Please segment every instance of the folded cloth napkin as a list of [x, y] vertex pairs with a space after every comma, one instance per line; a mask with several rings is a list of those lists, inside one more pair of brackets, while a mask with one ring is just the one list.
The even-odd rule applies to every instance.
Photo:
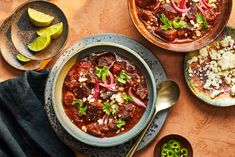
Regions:
[[44, 101], [44, 89], [46, 81], [48, 74], [48, 70], [43, 71], [39, 73], [40, 72], [29, 71], [24, 73], [22, 76], [0, 83], [0, 157], [12, 157], [10, 156], [19, 157], [70, 157], [74, 156], [73, 151], [63, 144], [61, 140], [57, 137], [49, 123], [45, 112], [43, 107]]

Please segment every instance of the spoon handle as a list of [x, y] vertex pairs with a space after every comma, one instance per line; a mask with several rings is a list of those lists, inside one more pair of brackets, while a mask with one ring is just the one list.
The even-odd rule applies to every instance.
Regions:
[[135, 143], [129, 151], [127, 155], [125, 156], [128, 157], [132, 157], [136, 150], [140, 144], [146, 133], [150, 127], [156, 116], [158, 111], [155, 110], [154, 114], [151, 118], [148, 124], [142, 132]]

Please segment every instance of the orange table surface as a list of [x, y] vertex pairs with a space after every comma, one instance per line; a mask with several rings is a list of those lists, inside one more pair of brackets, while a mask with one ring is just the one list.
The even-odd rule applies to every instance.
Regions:
[[[135, 157], [149, 157], [153, 156], [154, 147], [161, 137], [170, 134], [179, 134], [184, 136], [191, 142], [194, 152], [194, 157], [235, 157], [235, 107], [221, 108], [213, 107], [206, 104], [198, 99], [191, 93], [184, 80], [183, 65], [184, 54], [171, 52], [160, 48], [147, 41], [135, 28], [129, 16], [127, 4], [127, 0], [50, 0], [63, 10], [68, 19], [70, 29], [70, 33], [67, 44], [65, 49], [71, 46], [76, 41], [90, 35], [101, 33], [116, 33], [125, 35], [140, 42], [147, 48], [151, 50], [156, 57], [158, 57], [164, 68], [169, 79], [173, 79], [179, 84], [181, 91], [180, 99], [178, 102], [170, 111], [163, 127], [161, 131], [152, 143], [150, 143], [147, 147], [135, 154]], [[0, 24], [11, 14], [17, 6], [26, 0], [0, 0]], [[2, 56], [0, 56], [0, 82], [19, 75], [23, 72], [16, 70], [10, 66], [3, 60]], [[233, 10], [228, 25], [235, 27], [235, 3], [233, 3]], [[84, 156], [78, 152], [75, 152], [77, 157]], [[49, 65], [51, 67], [56, 59], [55, 57]]]

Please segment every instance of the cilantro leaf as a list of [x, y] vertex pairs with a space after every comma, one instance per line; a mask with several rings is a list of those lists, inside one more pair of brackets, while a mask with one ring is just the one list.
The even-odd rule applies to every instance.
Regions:
[[79, 113], [82, 115], [86, 115], [86, 113], [87, 107], [80, 107], [79, 109]]
[[206, 30], [208, 27], [208, 23], [205, 17], [200, 13], [198, 13], [196, 19], [197, 23], [199, 24], [203, 24], [204, 25], [203, 29]]
[[83, 106], [83, 102], [79, 99], [77, 99], [73, 101], [72, 104], [74, 106], [80, 105], [78, 106], [82, 107]]
[[118, 119], [116, 122], [117, 127], [120, 128], [125, 125], [126, 125], [126, 124], [125, 120], [122, 119]]
[[[113, 104], [115, 105], [112, 105], [112, 113], [113, 115], [116, 114], [119, 108], [117, 104]], [[113, 106], [114, 106], [114, 107], [113, 108]]]
[[121, 96], [126, 102], [130, 102], [134, 100], [133, 99], [125, 93], [122, 93]]
[[103, 111], [104, 112], [109, 116], [110, 114], [110, 109], [113, 104], [114, 103], [104, 102]]
[[[77, 106], [80, 114], [82, 115], [86, 115], [86, 113], [87, 107], [83, 107], [84, 104], [83, 103], [80, 99], [77, 99], [73, 101], [72, 104], [73, 106]], [[78, 105], [79, 105], [79, 106], [78, 107]]]
[[163, 30], [173, 29], [172, 28], [172, 22], [166, 17], [164, 13], [162, 13], [161, 16], [160, 20], [161, 20], [164, 25], [160, 28]]
[[186, 27], [187, 26], [187, 22], [183, 21], [185, 20], [181, 20], [178, 18], [174, 18], [173, 23], [173, 27], [176, 29], [182, 28], [181, 29]]
[[101, 68], [97, 67], [95, 67], [97, 77], [102, 79], [102, 81], [106, 81], [106, 78], [109, 74], [109, 67], [107, 66], [105, 66]]
[[130, 80], [130, 76], [126, 74], [124, 70], [122, 70], [119, 75], [120, 76], [116, 78], [116, 81], [123, 84], [126, 84], [126, 82], [129, 78]]

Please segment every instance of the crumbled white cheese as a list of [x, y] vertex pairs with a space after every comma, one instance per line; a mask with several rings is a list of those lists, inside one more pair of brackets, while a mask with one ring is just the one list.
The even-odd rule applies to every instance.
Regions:
[[88, 79], [86, 77], [82, 76], [80, 76], [78, 81], [81, 82], [86, 82]]
[[85, 132], [87, 132], [87, 127], [86, 126], [82, 126], [82, 130]]
[[121, 93], [116, 93], [118, 94], [113, 94], [110, 99], [116, 101], [116, 102], [121, 104], [121, 103], [125, 102], [124, 101], [121, 96]]
[[203, 48], [199, 50], [199, 55], [203, 57], [204, 58], [206, 58], [208, 56], [208, 52], [207, 47]]
[[224, 92], [225, 91], [217, 90], [213, 90], [210, 95], [212, 99], [219, 95], [220, 94]]
[[233, 46], [234, 45], [234, 41], [231, 36], [227, 36], [222, 40], [220, 42], [221, 46], [224, 47]]
[[103, 119], [99, 119], [98, 121], [97, 119], [98, 124], [103, 124]]
[[235, 96], [235, 86], [234, 84], [231, 88], [230, 93], [232, 96]]
[[224, 52], [224, 53], [221, 58], [218, 62], [218, 64], [221, 68], [223, 70], [227, 70], [235, 68], [235, 53], [232, 51], [228, 51], [230, 52]]

